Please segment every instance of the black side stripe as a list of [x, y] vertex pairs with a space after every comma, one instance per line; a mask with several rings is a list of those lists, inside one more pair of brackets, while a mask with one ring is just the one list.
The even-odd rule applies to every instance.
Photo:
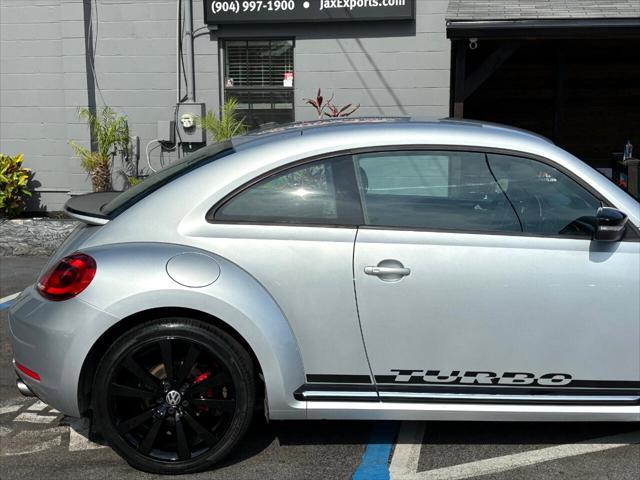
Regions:
[[453, 398], [447, 399], [423, 397], [425, 398], [408, 398], [399, 396], [395, 397], [391, 395], [380, 399], [382, 402], [395, 403], [421, 403], [474, 404], [513, 405], [556, 405], [575, 406], [596, 405], [601, 406], [605, 405], [612, 406], [635, 406], [640, 405], [639, 397], [625, 397], [617, 395], [609, 396], [595, 399], [592, 397], [585, 396], [581, 398], [577, 396], [570, 400], [549, 397], [537, 398], [534, 396], [526, 399], [516, 398], [508, 398], [500, 399], [484, 398], [480, 399], [472, 398]]
[[[557, 387], [551, 386], [545, 386], [546, 388], [561, 389], [574, 387], [579, 388], [616, 389], [640, 389], [640, 381], [604, 380], [572, 380], [568, 383]], [[460, 378], [450, 382], [430, 382], [426, 381], [421, 377], [414, 377], [405, 382], [395, 382], [396, 375], [375, 375], [376, 384], [381, 384], [398, 386], [409, 385], [415, 386], [424, 385], [434, 385], [447, 386], [456, 385], [469, 386], [478, 385], [493, 389], [493, 385], [497, 387], [505, 385], [478, 383], [473, 384], [462, 382]], [[508, 386], [515, 388], [537, 388], [541, 385], [528, 385], [524, 384], [520, 385], [513, 384]]]
[[634, 389], [575, 388], [570, 385], [561, 387], [521, 386], [464, 385], [406, 385], [396, 384], [394, 385], [378, 385], [377, 390], [388, 394], [395, 393], [401, 394], [406, 393], [432, 393], [463, 394], [496, 395], [513, 395], [520, 396], [524, 395], [533, 396], [561, 396], [565, 395], [576, 396], [596, 396], [600, 395], [611, 396], [640, 396], [640, 388]]
[[[508, 385], [509, 388], [526, 389], [528, 388], [533, 389], [543, 388], [550, 389], [582, 388], [603, 389], [640, 389], [640, 381], [616, 380], [572, 380], [569, 384], [556, 387], [552, 386], [528, 385], [524, 384], [520, 385]], [[425, 381], [420, 377], [414, 377], [406, 382], [395, 382], [395, 375], [375, 375], [376, 384], [387, 386], [389, 385], [402, 387], [406, 385], [417, 386], [421, 385], [448, 386], [458, 385], [465, 386], [481, 386], [489, 388], [498, 387], [508, 387], [505, 385], [493, 384], [493, 385], [477, 383], [473, 384], [464, 383], [459, 380], [450, 383], [444, 382], [429, 382]], [[371, 377], [367, 375], [333, 374], [307, 374], [306, 379], [308, 383], [341, 384], [372, 384]]]
[[372, 384], [370, 375], [352, 375], [330, 374], [307, 374], [306, 376], [307, 382], [312, 383], [345, 384]]
[[[357, 401], [378, 402], [379, 400], [375, 387], [372, 385], [355, 385], [333, 384], [304, 384], [294, 392], [294, 396], [297, 400], [322, 401]], [[310, 398], [305, 396], [305, 392], [315, 392], [321, 391], [323, 395]], [[369, 394], [369, 396], [363, 396], [358, 394]]]
[[304, 384], [294, 392], [294, 398], [303, 401], [381, 402], [405, 403], [498, 404], [587, 405], [640, 405], [640, 389], [621, 390], [593, 389], [558, 387], [529, 389], [525, 388], [491, 387], [482, 388], [470, 386], [387, 386], [335, 384]]

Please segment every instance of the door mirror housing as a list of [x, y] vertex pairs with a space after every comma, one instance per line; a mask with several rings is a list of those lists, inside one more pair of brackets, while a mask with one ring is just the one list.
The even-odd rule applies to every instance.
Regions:
[[594, 236], [594, 240], [608, 242], [616, 242], [621, 240], [625, 233], [626, 225], [628, 218], [626, 214], [614, 208], [606, 207], [599, 208], [595, 218], [596, 222]]

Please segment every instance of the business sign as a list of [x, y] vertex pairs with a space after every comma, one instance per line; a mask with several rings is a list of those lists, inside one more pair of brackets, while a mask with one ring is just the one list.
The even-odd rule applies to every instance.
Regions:
[[415, 12], [415, 0], [204, 0], [205, 16], [205, 23], [213, 25], [252, 23], [323, 22], [350, 21], [401, 20], [409, 20], [414, 18]]

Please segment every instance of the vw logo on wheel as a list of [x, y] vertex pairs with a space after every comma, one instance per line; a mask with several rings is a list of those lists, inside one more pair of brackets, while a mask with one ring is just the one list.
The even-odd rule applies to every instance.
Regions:
[[172, 406], [177, 406], [181, 401], [181, 395], [178, 391], [174, 390], [172, 390], [167, 393], [165, 398], [167, 403]]

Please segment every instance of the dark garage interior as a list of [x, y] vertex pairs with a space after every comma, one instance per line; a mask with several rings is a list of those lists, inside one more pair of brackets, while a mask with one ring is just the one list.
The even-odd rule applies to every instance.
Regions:
[[536, 20], [461, 22], [448, 22], [448, 35], [452, 40], [452, 68], [451, 115], [455, 117], [494, 122], [520, 127], [542, 135], [617, 181], [621, 173], [625, 180], [629, 172], [626, 164], [620, 164], [627, 141], [636, 146], [633, 156], [637, 158], [640, 150], [640, 25], [637, 20], [608, 19], [560, 21]]

